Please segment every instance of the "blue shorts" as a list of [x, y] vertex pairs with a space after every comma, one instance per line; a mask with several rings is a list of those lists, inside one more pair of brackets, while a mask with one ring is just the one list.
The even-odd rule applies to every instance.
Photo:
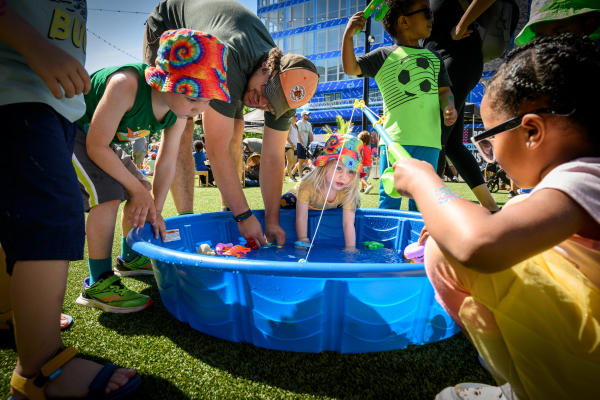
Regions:
[[15, 261], [46, 260], [78, 260], [83, 258], [85, 235], [83, 206], [77, 178], [71, 160], [77, 124], [71, 123], [47, 105], [39, 103], [22, 103], [0, 106], [0, 118], [3, 122], [4, 135], [0, 163], [0, 183], [3, 193], [0, 197], [0, 242], [6, 254], [7, 272], [11, 275]]
[[300, 159], [307, 159], [307, 149], [301, 143], [297, 143], [297, 158]]

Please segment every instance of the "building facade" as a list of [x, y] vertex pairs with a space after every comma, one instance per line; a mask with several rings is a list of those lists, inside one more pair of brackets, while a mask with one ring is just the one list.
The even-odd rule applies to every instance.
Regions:
[[[362, 99], [364, 79], [346, 75], [343, 70], [341, 58], [341, 46], [344, 30], [350, 16], [365, 8], [369, 0], [257, 0], [257, 14], [266, 26], [278, 47], [286, 53], [295, 53], [304, 55], [314, 63], [320, 75], [320, 80], [316, 93], [307, 108], [311, 111], [311, 121], [317, 134], [321, 132], [324, 125], [335, 126], [336, 115], [340, 115], [347, 121], [352, 118], [355, 132], [361, 130], [362, 113], [352, 107], [355, 99]], [[371, 18], [370, 50], [392, 44], [392, 38], [384, 31], [381, 23]], [[378, 114], [382, 107], [382, 98], [374, 79], [368, 79], [369, 106]], [[517, 31], [519, 31], [527, 19], [529, 0], [517, 0], [521, 13]], [[364, 54], [366, 35], [362, 33], [354, 36], [354, 50], [357, 55]], [[483, 88], [480, 83], [467, 98], [467, 102], [479, 104], [483, 95]], [[490, 78], [499, 63], [492, 62], [484, 68], [483, 80]], [[466, 118], [466, 127], [472, 133], [473, 127]], [[465, 138], [470, 135], [466, 131]]]

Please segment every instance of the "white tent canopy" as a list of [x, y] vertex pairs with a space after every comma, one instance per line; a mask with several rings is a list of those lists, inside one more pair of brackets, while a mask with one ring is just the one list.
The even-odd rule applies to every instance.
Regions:
[[260, 133], [261, 135], [264, 131], [264, 111], [260, 109], [254, 109], [244, 115], [244, 131], [247, 132]]

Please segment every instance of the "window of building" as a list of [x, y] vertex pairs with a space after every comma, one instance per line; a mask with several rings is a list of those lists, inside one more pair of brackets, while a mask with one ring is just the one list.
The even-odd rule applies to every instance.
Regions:
[[328, 0], [316, 0], [316, 6], [317, 10], [316, 15], [316, 22], [322, 22], [327, 20], [327, 4]]
[[313, 42], [314, 36], [314, 32], [305, 32], [303, 35], [303, 49], [301, 53], [299, 54], [308, 55], [313, 54], [314, 46]]
[[340, 43], [338, 35], [339, 29], [338, 25], [337, 27], [332, 27], [327, 29], [327, 44], [326, 51], [335, 51], [340, 49]]
[[314, 63], [314, 64], [320, 77], [319, 78], [319, 83], [322, 83], [327, 81], [326, 76], [326, 61], [324, 60], [317, 60], [312, 62]]
[[309, 25], [314, 23], [314, 5], [313, 1], [310, 1], [303, 4], [304, 6], [304, 25]]
[[328, 6], [327, 15], [329, 20], [334, 19], [339, 17], [340, 8], [339, 6], [340, 0], [328, 0]]
[[360, 11], [364, 10], [365, 5], [365, 1], [361, 0], [349, 0], [349, 11], [348, 15], [349, 17]]
[[336, 81], [338, 77], [338, 66], [337, 59], [330, 59], [328, 60], [327, 61], [327, 81]]
[[323, 98], [324, 101], [330, 101], [341, 100], [342, 96], [342, 93], [340, 92], [334, 92], [332, 93], [324, 93]]
[[374, 39], [374, 43], [382, 43], [383, 41], [383, 32], [384, 32], [382, 23], [378, 21], [372, 21], [371, 26], [371, 35], [372, 35]]
[[327, 32], [324, 30], [318, 30], [320, 31], [316, 31], [316, 44], [315, 53], [323, 53], [327, 51], [326, 49], [327, 41], [326, 42]]

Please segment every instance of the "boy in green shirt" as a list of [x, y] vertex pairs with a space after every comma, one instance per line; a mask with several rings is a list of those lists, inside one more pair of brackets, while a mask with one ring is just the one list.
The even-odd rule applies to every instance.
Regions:
[[[389, 10], [383, 21], [384, 28], [397, 44], [392, 46], [381, 47], [356, 59], [353, 44], [353, 36], [356, 30], [362, 30], [366, 21], [362, 11], [352, 16], [347, 24], [342, 43], [342, 60], [345, 73], [352, 75], [359, 75], [374, 77], [383, 96], [385, 121], [384, 128], [395, 142], [404, 146], [412, 157], [437, 165], [437, 160], [441, 146], [440, 109], [443, 115], [445, 125], [450, 126], [456, 121], [457, 115], [450, 86], [450, 80], [444, 66], [438, 55], [419, 46], [419, 40], [426, 38], [430, 35], [433, 23], [432, 13], [427, 0], [387, 0]], [[401, 200], [388, 196], [380, 185], [379, 208], [400, 209]], [[380, 167], [383, 171], [396, 160], [389, 160], [383, 147], [380, 156]], [[415, 201], [409, 200], [409, 210], [417, 211]]]
[[[86, 229], [88, 242], [90, 277], [85, 279], [82, 292], [76, 302], [81, 305], [99, 308], [109, 312], [124, 313], [142, 310], [151, 304], [150, 298], [127, 289], [118, 276], [152, 274], [150, 260], [132, 250], [127, 244], [125, 238], [130, 229], [143, 226], [147, 220], [152, 225], [157, 239], [160, 233], [164, 240], [165, 226], [161, 213], [168, 190], [173, 179], [181, 135], [188, 119], [204, 111], [210, 99], [229, 100], [226, 78], [227, 47], [214, 36], [189, 29], [165, 31], [161, 37], [155, 68], [141, 63], [101, 69], [91, 75], [92, 87], [86, 97], [86, 114], [80, 120], [73, 158], [88, 216]], [[116, 143], [135, 139], [164, 129], [152, 186], [135, 166], [130, 158]], [[114, 231], [119, 205], [126, 200], [122, 215], [122, 252], [118, 259], [114, 276], [111, 257]]]

